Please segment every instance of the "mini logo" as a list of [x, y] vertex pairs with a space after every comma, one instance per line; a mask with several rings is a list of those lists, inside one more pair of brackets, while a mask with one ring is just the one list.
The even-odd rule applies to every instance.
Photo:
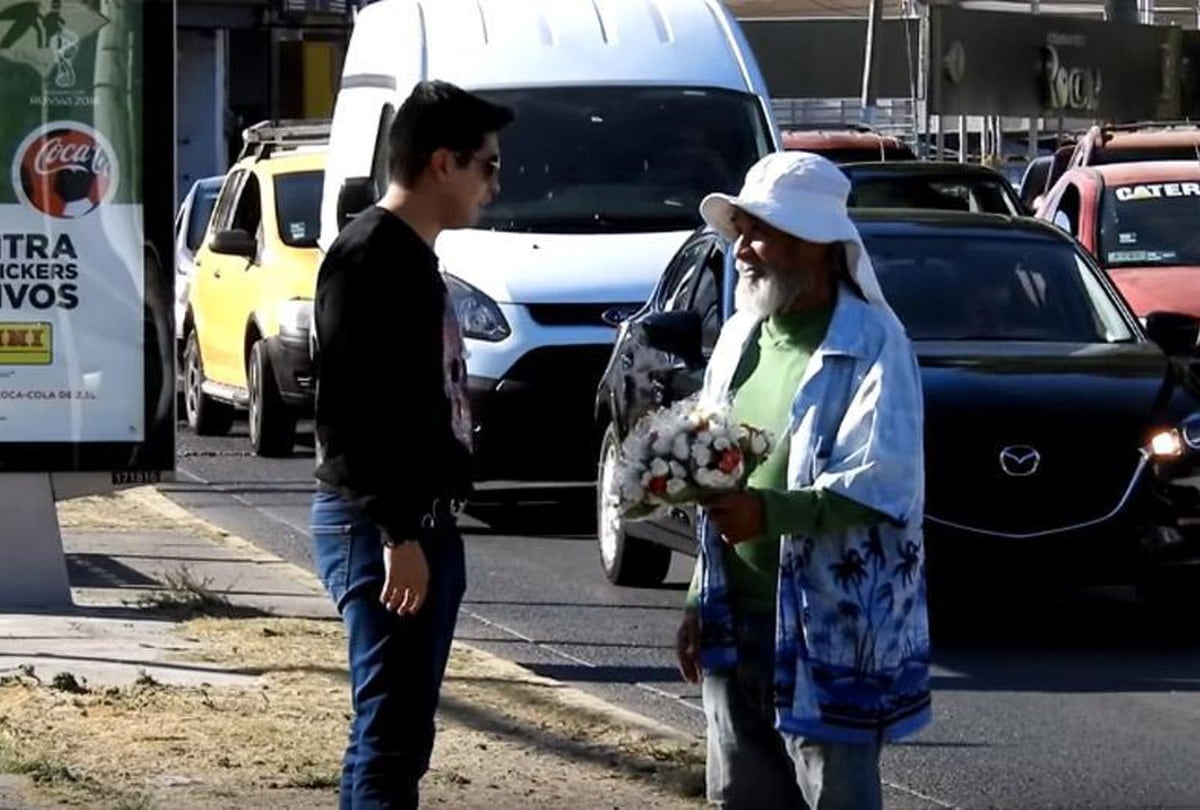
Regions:
[[47, 322], [10, 322], [0, 324], [0, 365], [50, 365], [52, 361], [52, 325]]
[[26, 137], [16, 151], [12, 170], [13, 182], [19, 198], [26, 204], [44, 214], [61, 219], [75, 219], [89, 214], [112, 197], [116, 190], [118, 176], [114, 152], [110, 144], [95, 130], [76, 122], [61, 121], [47, 124]]
[[610, 326], [617, 327], [640, 309], [640, 305], [629, 304], [615, 306], [604, 311], [600, 316], [601, 321]]
[[1003, 448], [999, 456], [999, 461], [1002, 471], [1011, 477], [1024, 477], [1032, 475], [1036, 472], [1040, 464], [1041, 457], [1039, 452], [1033, 447], [1026, 445], [1014, 445]]

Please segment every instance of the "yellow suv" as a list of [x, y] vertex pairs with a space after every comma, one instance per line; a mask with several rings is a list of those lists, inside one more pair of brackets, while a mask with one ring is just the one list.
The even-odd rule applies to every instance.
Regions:
[[317, 244], [328, 129], [326, 121], [263, 122], [245, 130], [243, 152], [222, 183], [205, 238], [196, 255], [184, 323], [183, 378], [185, 409], [189, 425], [197, 435], [223, 435], [230, 430], [236, 409], [248, 409], [250, 442], [257, 456], [289, 455], [294, 445], [297, 420], [311, 414], [314, 389], [309, 336], [319, 254]]

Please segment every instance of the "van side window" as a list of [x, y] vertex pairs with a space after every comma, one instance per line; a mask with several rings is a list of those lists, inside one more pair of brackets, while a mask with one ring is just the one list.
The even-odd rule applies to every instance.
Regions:
[[374, 154], [371, 171], [371, 176], [374, 182], [377, 197], [382, 196], [389, 184], [389, 133], [392, 122], [395, 116], [395, 108], [390, 104], [385, 104], [381, 112], [375, 143]]

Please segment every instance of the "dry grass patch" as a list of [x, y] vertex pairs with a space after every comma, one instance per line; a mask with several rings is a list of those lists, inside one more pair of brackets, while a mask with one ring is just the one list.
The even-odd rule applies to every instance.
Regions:
[[[348, 698], [343, 631], [339, 623], [319, 620], [202, 618], [180, 625], [179, 634], [201, 645], [186, 657], [262, 676], [259, 688], [186, 688], [162, 685], [147, 677], [125, 688], [93, 689], [72, 678], [45, 685], [24, 674], [0, 683], [0, 770], [32, 777], [38, 800], [92, 808], [237, 808], [265, 806], [304, 809], [333, 806], [348, 720]], [[424, 783], [424, 805], [449, 807], [526, 808], [531, 806], [695, 808], [702, 770], [701, 751], [694, 741], [662, 735], [604, 711], [599, 703], [501, 660], [457, 646], [448, 672], [433, 768]]]

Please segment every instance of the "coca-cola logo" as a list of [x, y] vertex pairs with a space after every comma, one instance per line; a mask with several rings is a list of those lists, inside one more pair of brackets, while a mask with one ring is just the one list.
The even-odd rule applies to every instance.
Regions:
[[13, 183], [21, 200], [42, 213], [56, 218], [73, 219], [87, 215], [112, 198], [116, 188], [118, 176], [113, 149], [99, 133], [87, 126], [76, 122], [55, 122], [43, 126], [26, 137], [16, 152], [13, 168]]

